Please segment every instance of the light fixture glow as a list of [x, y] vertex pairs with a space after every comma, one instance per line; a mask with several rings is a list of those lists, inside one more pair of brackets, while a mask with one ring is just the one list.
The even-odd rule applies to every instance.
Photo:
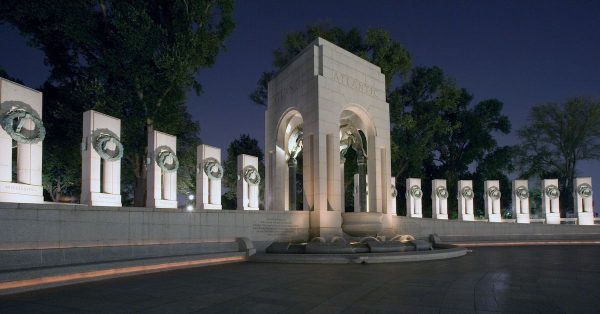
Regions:
[[188, 196], [188, 200], [190, 200], [191, 201], [195, 199], [195, 195], [193, 194], [189, 194]]
[[193, 211], [194, 208], [193, 205], [190, 204], [186, 206], [186, 210], [189, 211]]

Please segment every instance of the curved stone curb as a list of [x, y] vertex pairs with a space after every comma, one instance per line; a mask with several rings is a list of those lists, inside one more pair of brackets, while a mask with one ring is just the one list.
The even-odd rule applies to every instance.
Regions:
[[325, 264], [369, 263], [390, 263], [409, 262], [433, 260], [447, 259], [467, 255], [468, 249], [448, 244], [443, 244], [444, 249], [429, 251], [402, 252], [386, 253], [365, 253], [361, 254], [357, 253], [351, 254], [257, 254], [249, 258], [249, 261], [254, 262], [287, 263]]

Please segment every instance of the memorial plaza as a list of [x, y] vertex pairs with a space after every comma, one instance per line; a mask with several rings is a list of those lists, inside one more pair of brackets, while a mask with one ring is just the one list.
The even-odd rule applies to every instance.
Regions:
[[570, 246], [474, 247], [467, 256], [447, 260], [393, 264], [358, 264], [340, 265], [239, 263], [182, 270], [89, 283], [0, 297], [0, 313], [88, 312], [193, 313], [438, 313], [597, 313], [600, 308], [600, 271], [598, 246]]

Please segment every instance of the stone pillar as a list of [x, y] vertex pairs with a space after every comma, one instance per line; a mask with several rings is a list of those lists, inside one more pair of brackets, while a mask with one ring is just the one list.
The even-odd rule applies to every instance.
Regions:
[[560, 224], [560, 209], [559, 202], [560, 192], [558, 186], [558, 179], [543, 179], [542, 182], [542, 206], [544, 210], [546, 217], [546, 224]]
[[471, 180], [459, 180], [458, 183], [458, 190], [457, 194], [458, 204], [458, 220], [465, 221], [474, 221], [474, 206], [473, 199], [474, 195], [473, 188]]
[[197, 147], [197, 164], [196, 187], [196, 209], [222, 209], [221, 200], [221, 181], [223, 174], [223, 169], [221, 165], [221, 150], [219, 148], [203, 144]]
[[258, 169], [258, 157], [242, 154], [237, 157], [237, 171], [238, 175], [236, 195], [237, 197], [237, 210], [259, 210], [259, 187], [261, 179]]
[[121, 202], [120, 185], [121, 159], [123, 152], [123, 148], [120, 140], [121, 120], [92, 110], [83, 113], [82, 165], [82, 186], [81, 203], [93, 206], [106, 206], [121, 207]]
[[391, 176], [390, 181], [390, 190], [391, 206], [389, 212], [392, 216], [397, 216], [397, 197], [396, 178]]
[[440, 179], [433, 179], [432, 182], [432, 219], [441, 219], [448, 220], [447, 201], [449, 194], [447, 189], [446, 180]]
[[340, 200], [341, 212], [345, 212], [345, 162], [345, 158], [344, 156], [340, 156]]
[[421, 178], [406, 178], [406, 205], [407, 217], [418, 218], [422, 218], [422, 201]]
[[297, 186], [296, 182], [297, 166], [297, 160], [291, 157], [288, 161], [288, 176], [289, 182], [288, 180], [289, 192], [289, 204], [288, 206], [289, 210], [297, 210]]
[[[148, 134], [147, 179], [147, 193], [146, 206], [160, 208], [177, 208], [177, 168], [179, 164], [176, 155], [176, 137], [171, 135], [150, 129]], [[159, 165], [164, 163], [163, 168]]]
[[[356, 152], [360, 154], [357, 159], [358, 167], [358, 175], [359, 187], [358, 191], [359, 201], [359, 208], [361, 212], [368, 212], [367, 193], [367, 158], [363, 156], [360, 152]], [[356, 207], [355, 210], [356, 212]]]
[[528, 180], [514, 180], [512, 187], [512, 202], [516, 218], [517, 223], [530, 223], [530, 214], [529, 199]]
[[[0, 202], [29, 203], [43, 203], [42, 170], [42, 143], [45, 132], [42, 121], [42, 93], [2, 78], [0, 78], [0, 120], [9, 114], [24, 113], [29, 117], [14, 118], [13, 123], [13, 130], [28, 137], [38, 137], [40, 141], [29, 143], [14, 142], [12, 136], [0, 127]], [[13, 160], [12, 155], [13, 143], [17, 144], [17, 180], [13, 183], [12, 176]], [[36, 126], [33, 120], [37, 120], [40, 126]]]
[[360, 174], [355, 174], [353, 178], [354, 180], [354, 212], [367, 212], [368, 207], [369, 205], [369, 201], [368, 197], [363, 198], [365, 203], [363, 208], [361, 202], [360, 196], [361, 190], [363, 190], [365, 196], [368, 196], [368, 189], [369, 191], [368, 184], [368, 178], [365, 178], [365, 181], [362, 186], [364, 188], [361, 188], [361, 181]]
[[591, 177], [586, 177], [584, 178], [575, 178], [573, 186], [574, 189], [573, 193], [574, 205], [575, 212], [577, 216], [579, 225], [594, 225], [594, 216], [592, 182]]
[[485, 200], [485, 215], [489, 222], [502, 222], [501, 208], [501, 204], [500, 200], [501, 196], [499, 181], [497, 180], [488, 180], [484, 182]]

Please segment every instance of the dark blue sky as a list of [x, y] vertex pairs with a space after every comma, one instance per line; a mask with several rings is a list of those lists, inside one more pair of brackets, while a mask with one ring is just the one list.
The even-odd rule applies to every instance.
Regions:
[[[236, 29], [226, 42], [226, 50], [219, 55], [214, 66], [198, 73], [205, 92], [198, 97], [190, 91], [188, 101], [189, 110], [202, 126], [201, 136], [205, 143], [217, 146], [225, 150], [229, 142], [243, 133], [247, 133], [264, 143], [264, 108], [252, 104], [248, 97], [262, 72], [271, 68], [272, 51], [278, 47], [286, 33], [302, 29], [308, 24], [325, 21], [348, 28], [356, 27], [363, 31], [370, 27], [380, 27], [387, 30], [410, 51], [414, 65], [439, 66], [461, 86], [467, 88], [479, 100], [496, 97], [505, 103], [504, 112], [513, 122], [513, 134], [499, 137], [501, 144], [513, 144], [517, 142], [514, 132], [526, 123], [526, 117], [532, 105], [548, 102], [561, 102], [572, 95], [600, 96], [600, 1], [324, 1], [237, 1], [236, 6]], [[26, 46], [26, 40], [10, 27], [3, 25], [0, 29], [0, 65], [12, 75], [20, 78], [33, 88], [39, 86], [47, 76], [42, 53]], [[600, 162], [584, 163], [579, 169], [582, 175], [600, 178]]]

